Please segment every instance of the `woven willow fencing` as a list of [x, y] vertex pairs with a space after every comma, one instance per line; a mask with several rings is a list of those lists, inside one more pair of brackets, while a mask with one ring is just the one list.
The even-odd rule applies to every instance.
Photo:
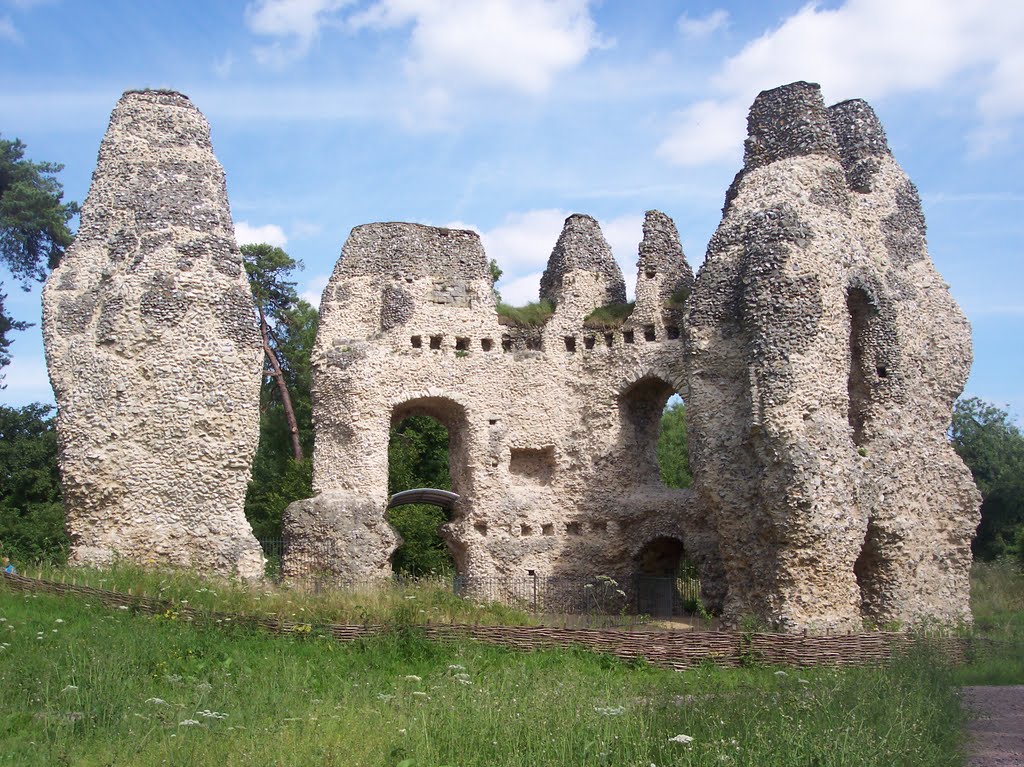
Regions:
[[[859, 666], [883, 664], [911, 647], [915, 642], [925, 641], [953, 663], [964, 661], [971, 639], [949, 635], [922, 637], [905, 633], [885, 632], [816, 636], [725, 631], [703, 632], [673, 631], [632, 631], [620, 629], [597, 629], [424, 624], [407, 627], [434, 641], [473, 640], [526, 651], [543, 648], [578, 647], [627, 659], [641, 658], [653, 665], [682, 670], [703, 663], [729, 667], [752, 664], [791, 666]], [[1, 582], [11, 590], [86, 597], [111, 607], [122, 607], [148, 614], [162, 614], [171, 609], [180, 617], [200, 622], [228, 621], [281, 635], [323, 634], [343, 643], [385, 633], [395, 627], [379, 625], [308, 624], [275, 618], [197, 610], [176, 602], [79, 585], [6, 574]]]

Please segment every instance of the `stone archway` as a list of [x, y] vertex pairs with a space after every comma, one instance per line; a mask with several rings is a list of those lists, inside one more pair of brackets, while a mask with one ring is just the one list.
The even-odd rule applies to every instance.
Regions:
[[[389, 451], [389, 490], [392, 494], [387, 505], [386, 519], [404, 540], [392, 554], [392, 564], [396, 572], [414, 576], [462, 573], [465, 568], [465, 547], [452, 536], [449, 524], [462, 518], [465, 511], [459, 506], [460, 490], [469, 484], [467, 445], [467, 420], [465, 407], [455, 399], [433, 393], [401, 400], [391, 409]], [[429, 465], [415, 466], [411, 476], [396, 476], [394, 462], [402, 455], [394, 450], [397, 440], [410, 434], [423, 437], [428, 431], [434, 435], [432, 446], [433, 455], [423, 456]], [[436, 453], [440, 449], [445, 452], [443, 464]]]
[[655, 617], [667, 617], [693, 612], [700, 595], [700, 584], [696, 569], [687, 554], [683, 541], [674, 536], [656, 536], [639, 549], [634, 558], [638, 612], [649, 614]]

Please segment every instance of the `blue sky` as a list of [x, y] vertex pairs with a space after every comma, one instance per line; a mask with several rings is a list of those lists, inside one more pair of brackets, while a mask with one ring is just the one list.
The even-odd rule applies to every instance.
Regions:
[[[718, 222], [725, 189], [740, 166], [746, 109], [759, 90], [800, 79], [821, 83], [827, 101], [866, 97], [880, 114], [895, 155], [922, 192], [933, 259], [973, 324], [976, 361], [966, 392], [1024, 414], [1024, 181], [1024, 4], [993, 0], [852, 0], [808, 4], [779, 0], [733, 3], [629, 0], [0, 0], [0, 134], [24, 140], [31, 158], [65, 163], [61, 178], [68, 198], [83, 201], [111, 110], [124, 89], [167, 86], [187, 94], [210, 120], [215, 151], [224, 167], [239, 240], [271, 241], [305, 263], [299, 287], [316, 302], [351, 227], [371, 221], [398, 220], [475, 228], [506, 273], [499, 288], [515, 304], [535, 298], [539, 277], [566, 214], [583, 211], [598, 218], [631, 285], [644, 210], [657, 207], [675, 218], [689, 262], [696, 268]], [[9, 311], [37, 326], [17, 335], [0, 402], [14, 405], [51, 400], [39, 332], [39, 291], [22, 292], [5, 276]]]

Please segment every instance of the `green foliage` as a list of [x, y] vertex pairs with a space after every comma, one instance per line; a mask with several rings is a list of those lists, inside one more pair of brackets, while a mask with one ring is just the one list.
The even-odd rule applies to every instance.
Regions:
[[681, 400], [669, 405], [663, 413], [660, 425], [657, 451], [661, 480], [666, 487], [687, 488], [692, 485], [692, 476], [689, 469], [689, 462], [685, 407]]
[[534, 328], [543, 326], [554, 312], [555, 308], [551, 302], [546, 300], [532, 302], [523, 307], [516, 307], [500, 302], [497, 307], [498, 316], [505, 324], [528, 328]]
[[13, 276], [23, 282], [44, 280], [48, 271], [59, 263], [67, 246], [71, 244], [73, 237], [67, 224], [80, 210], [75, 202], [62, 202], [63, 188], [55, 176], [63, 169], [63, 165], [46, 162], [33, 162], [25, 158], [26, 145], [17, 139], [11, 141], [0, 139], [0, 259], [10, 270]]
[[612, 303], [595, 309], [583, 319], [584, 327], [600, 330], [610, 330], [621, 328], [633, 311], [636, 302], [627, 303]]
[[1005, 559], [995, 562], [974, 562], [971, 573], [971, 607], [975, 624], [969, 635], [968, 663], [958, 669], [956, 675], [958, 683], [966, 685], [993, 684], [1024, 684], [1024, 571], [1011, 560]]
[[981, 512], [982, 518], [973, 546], [975, 557], [986, 560], [1013, 553], [1016, 540], [1024, 528], [1024, 436], [1006, 411], [976, 398], [959, 399], [954, 406], [950, 437], [953, 446], [970, 470], [983, 498]]
[[282, 312], [292, 307], [299, 299], [295, 287], [296, 283], [287, 280], [294, 270], [303, 268], [302, 262], [294, 260], [281, 248], [265, 244], [245, 244], [241, 248], [245, 267], [255, 301], [268, 317], [276, 317]]
[[270, 344], [281, 369], [304, 458], [296, 460], [283, 390], [273, 376], [269, 356], [265, 356], [265, 375], [261, 393], [260, 443], [253, 464], [252, 476], [247, 493], [245, 511], [257, 537], [275, 539], [281, 536], [282, 513], [289, 503], [312, 496], [311, 458], [313, 443], [311, 388], [311, 356], [318, 324], [318, 311], [297, 295], [294, 283], [287, 280], [293, 270], [302, 266], [279, 248], [262, 244], [242, 246], [242, 251], [254, 298], [267, 324]]
[[494, 258], [489, 261], [489, 270], [492, 286], [492, 292], [496, 303], [501, 304], [501, 296], [499, 291], [497, 290], [496, 285], [503, 274], [503, 271]]
[[[444, 426], [434, 419], [426, 416], [410, 416], [392, 429], [389, 445], [389, 494], [422, 487], [428, 487], [447, 490], [451, 488], [449, 465], [449, 435]], [[386, 518], [402, 537], [403, 543], [395, 552], [392, 561], [395, 571], [406, 575], [417, 576], [450, 573], [454, 568], [452, 557], [439, 533], [439, 526], [448, 520], [443, 509], [432, 505], [410, 504], [389, 510]]]
[[[9, 336], [10, 331], [21, 331], [31, 326], [29, 323], [17, 321], [7, 314], [5, 310], [4, 303], [7, 297], [4, 293], [0, 292], [0, 369], [6, 367], [10, 362], [9, 348], [12, 341]], [[0, 389], [6, 388], [6, 384], [2, 383], [4, 375], [0, 374]]]
[[18, 568], [31, 561], [61, 562], [67, 557], [68, 541], [65, 533], [60, 479], [57, 466], [57, 441], [51, 406], [34, 404], [19, 408], [0, 406], [0, 541], [3, 545], [3, 555], [8, 556]]
[[[30, 282], [44, 280], [48, 271], [58, 264], [73, 237], [67, 225], [79, 209], [75, 202], [62, 203], [63, 189], [55, 177], [64, 167], [58, 164], [30, 161], [24, 157], [26, 145], [17, 139], [10, 141], [0, 138], [0, 261], [25, 288]], [[5, 296], [0, 290], [0, 369], [9, 364], [10, 332], [24, 330], [30, 324], [16, 321], [5, 312], [4, 305]]]
[[275, 637], [242, 628], [191, 623], [171, 615], [152, 616], [102, 608], [93, 600], [21, 595], [0, 588], [0, 611], [6, 619], [4, 663], [0, 663], [0, 684], [13, 700], [0, 726], [6, 762], [29, 767], [69, 764], [198, 765], [306, 764], [339, 766], [412, 764], [433, 767], [573, 767], [587, 765], [761, 765], [768, 767], [827, 765], [950, 767], [961, 764], [962, 712], [948, 670], [924, 649], [889, 667], [844, 669], [722, 669], [707, 666], [680, 673], [582, 651], [542, 650], [525, 653], [464, 641], [431, 643], [409, 630], [344, 644], [322, 636], [310, 618], [295, 619], [311, 627], [306, 636]]
[[684, 286], [674, 291], [666, 303], [666, 308], [683, 308], [685, 305], [691, 293], [691, 291], [689, 287]]

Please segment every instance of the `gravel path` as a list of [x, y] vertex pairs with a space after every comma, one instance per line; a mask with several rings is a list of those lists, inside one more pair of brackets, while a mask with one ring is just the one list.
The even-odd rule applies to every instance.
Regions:
[[968, 725], [969, 741], [968, 749], [970, 756], [967, 762], [968, 767], [1024, 767], [1024, 685], [1012, 686], [975, 686], [962, 688], [963, 705], [975, 716]]

